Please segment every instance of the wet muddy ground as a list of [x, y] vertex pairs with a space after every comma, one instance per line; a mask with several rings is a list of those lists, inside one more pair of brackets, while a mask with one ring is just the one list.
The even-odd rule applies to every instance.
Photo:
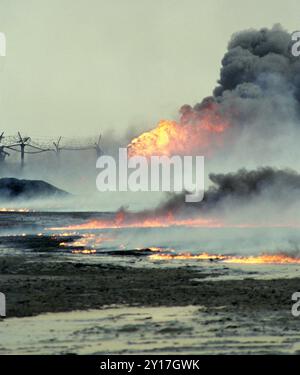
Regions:
[[[108, 248], [97, 249], [97, 253], [92, 255], [74, 254], [72, 244], [81, 237], [72, 234], [63, 236], [31, 234], [0, 236], [0, 291], [6, 294], [7, 318], [0, 320], [0, 353], [46, 354], [73, 353], [81, 354], [104, 353], [159, 353], [220, 354], [239, 353], [300, 354], [299, 319], [291, 314], [292, 302], [291, 295], [300, 289], [299, 265], [232, 265], [215, 261], [166, 261], [150, 259], [151, 248], [113, 251]], [[62, 240], [68, 246], [60, 247]]]

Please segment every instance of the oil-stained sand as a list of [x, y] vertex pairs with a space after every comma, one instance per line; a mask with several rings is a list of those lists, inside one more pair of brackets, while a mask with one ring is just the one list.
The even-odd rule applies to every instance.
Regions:
[[[149, 261], [149, 250], [105, 252], [92, 256], [75, 255], [71, 253], [72, 248], [62, 249], [59, 245], [62, 239], [51, 236], [26, 235], [1, 237], [0, 276], [0, 290], [7, 296], [7, 318], [0, 320], [0, 353], [41, 353], [45, 354], [56, 353], [199, 353], [298, 353], [300, 338], [298, 334], [299, 320], [291, 315], [292, 294], [299, 290], [298, 265], [270, 265], [264, 274], [257, 271], [267, 266], [232, 266], [216, 262], [203, 262], [173, 261], [169, 264], [161, 261]], [[71, 243], [76, 236], [62, 238]], [[287, 267], [283, 278], [277, 275]]]
[[[125, 304], [131, 306], [182, 306], [195, 305], [210, 308], [222, 307], [231, 312], [244, 311], [284, 311], [289, 312], [291, 308], [291, 295], [300, 287], [300, 278], [265, 280], [252, 279], [248, 277], [238, 280], [219, 280], [216, 272], [213, 281], [210, 273], [205, 269], [188, 267], [168, 268], [157, 268], [131, 267], [114, 264], [85, 263], [79, 261], [53, 261], [51, 256], [38, 256], [33, 257], [19, 256], [0, 258], [0, 282], [1, 288], [7, 296], [7, 317], [18, 317], [34, 315], [47, 312], [58, 312], [76, 310], [94, 309], [113, 304]], [[225, 271], [220, 267], [219, 276], [223, 275]], [[205, 277], [211, 277], [206, 282]]]

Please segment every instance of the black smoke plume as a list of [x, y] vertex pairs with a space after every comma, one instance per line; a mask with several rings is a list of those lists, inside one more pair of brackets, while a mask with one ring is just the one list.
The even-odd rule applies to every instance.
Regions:
[[260, 199], [271, 202], [272, 204], [286, 207], [300, 197], [300, 175], [292, 170], [286, 169], [282, 170], [269, 167], [263, 167], [256, 170], [248, 171], [245, 169], [241, 169], [235, 173], [217, 174], [210, 174], [209, 176], [213, 184], [204, 194], [204, 199], [198, 203], [185, 203], [185, 193], [174, 196], [160, 207], [158, 211], [162, 213], [170, 211], [174, 213], [180, 213], [186, 210], [195, 209], [199, 210], [203, 213], [218, 209], [227, 205], [229, 206], [249, 205], [254, 203]]
[[183, 122], [192, 121], [201, 117], [204, 110], [214, 109], [223, 115], [229, 117], [233, 125], [246, 126], [259, 122], [261, 127], [272, 125], [280, 122], [293, 121], [298, 121], [300, 112], [300, 59], [293, 56], [291, 52], [292, 42], [291, 35], [279, 25], [275, 25], [272, 29], [250, 30], [239, 32], [233, 35], [228, 45], [228, 49], [222, 60], [222, 64], [218, 86], [214, 89], [213, 94], [194, 106], [184, 105], [180, 110]]

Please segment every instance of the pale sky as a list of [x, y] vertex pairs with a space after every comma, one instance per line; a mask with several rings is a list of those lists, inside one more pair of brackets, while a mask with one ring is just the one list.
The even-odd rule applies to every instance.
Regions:
[[7, 41], [7, 56], [0, 58], [0, 129], [11, 135], [18, 130], [32, 136], [82, 135], [91, 136], [107, 129], [124, 132], [130, 124], [142, 130], [154, 126], [161, 118], [176, 118], [178, 108], [185, 103], [194, 104], [212, 92], [218, 78], [221, 61], [231, 34], [242, 29], [268, 27], [278, 22], [290, 32], [300, 29], [299, 0], [255, 0], [249, 1], [231, 0], [0, 0], [0, 31], [5, 33]]

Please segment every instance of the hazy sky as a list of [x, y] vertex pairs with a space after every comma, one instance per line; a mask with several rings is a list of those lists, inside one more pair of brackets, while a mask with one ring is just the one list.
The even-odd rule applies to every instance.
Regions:
[[11, 134], [19, 130], [31, 135], [92, 135], [109, 128], [124, 132], [130, 124], [142, 130], [153, 125], [162, 118], [176, 118], [178, 108], [185, 103], [193, 104], [211, 93], [219, 74], [220, 62], [231, 34], [241, 29], [267, 27], [279, 22], [289, 31], [300, 30], [299, 0], [259, 0], [253, 1], [227, 0], [0, 0], [0, 31], [7, 35], [7, 57], [0, 57], [0, 128]]

